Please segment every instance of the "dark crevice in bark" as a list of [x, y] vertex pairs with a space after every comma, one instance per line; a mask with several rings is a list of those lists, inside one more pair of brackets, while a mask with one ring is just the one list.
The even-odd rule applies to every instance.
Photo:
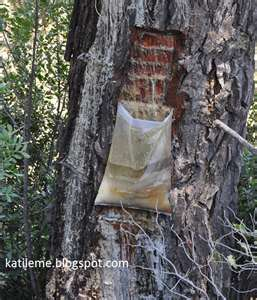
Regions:
[[[84, 74], [86, 66], [86, 62], [78, 59], [78, 56], [82, 53], [87, 52], [93, 43], [95, 38], [98, 15], [95, 10], [94, 1], [87, 1], [75, 0], [70, 25], [70, 30], [68, 36], [65, 55], [66, 60], [70, 61], [70, 67], [68, 83], [69, 83], [69, 99], [67, 108], [68, 112], [68, 117], [65, 128], [60, 136], [58, 144], [59, 159], [59, 163], [57, 166], [58, 179], [57, 184], [57, 199], [53, 211], [53, 218], [55, 221], [55, 232], [51, 239], [51, 248], [54, 248], [52, 255], [55, 256], [59, 255], [61, 242], [63, 231], [63, 222], [62, 218], [64, 193], [65, 185], [63, 181], [64, 177], [69, 176], [70, 171], [66, 174], [61, 175], [61, 170], [62, 166], [61, 163], [68, 151], [75, 124], [76, 118], [78, 114], [81, 97], [81, 92], [84, 82]], [[86, 37], [85, 39], [81, 39], [81, 36]]]
[[[97, 22], [99, 16], [95, 8], [97, 7], [99, 14], [101, 11], [100, 1], [87, 1], [75, 0], [70, 25], [70, 30], [68, 35], [65, 55], [65, 59], [71, 62], [69, 76], [69, 91], [68, 114], [68, 119], [66, 123], [67, 124], [61, 138], [60, 149], [61, 157], [63, 157], [68, 150], [75, 123], [76, 115], [77, 117], [81, 96], [81, 91], [84, 81], [84, 73], [86, 66], [86, 62], [78, 58], [80, 54], [87, 53], [95, 39]], [[80, 37], [83, 36], [83, 39]]]
[[[75, 0], [71, 17], [70, 28], [67, 40], [65, 56], [66, 61], [70, 61], [73, 57], [74, 61], [82, 52], [87, 52], [91, 46], [95, 38], [96, 31], [96, 27], [99, 15], [97, 15], [101, 13], [101, 1], [99, 0], [92, 1], [88, 0]], [[80, 37], [83, 36], [83, 38]]]

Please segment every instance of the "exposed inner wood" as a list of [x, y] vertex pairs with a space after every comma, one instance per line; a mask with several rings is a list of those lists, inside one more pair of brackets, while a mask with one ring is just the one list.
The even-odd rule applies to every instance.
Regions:
[[[156, 120], [163, 120], [173, 107], [174, 111], [174, 119], [173, 134], [175, 132], [183, 115], [184, 107], [184, 100], [185, 94], [178, 92], [184, 72], [182, 68], [178, 66], [178, 59], [182, 56], [183, 52], [184, 38], [182, 34], [178, 32], [166, 32], [153, 30], [149, 30], [135, 27], [131, 29], [131, 45], [127, 70], [124, 84], [119, 97], [119, 101], [125, 101], [125, 104], [130, 111], [134, 113], [135, 117]], [[148, 114], [152, 108], [152, 115]], [[148, 115], [145, 114], [147, 109]]]

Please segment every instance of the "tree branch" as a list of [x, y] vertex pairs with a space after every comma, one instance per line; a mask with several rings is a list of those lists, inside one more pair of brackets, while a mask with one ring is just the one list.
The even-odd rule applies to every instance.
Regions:
[[232, 136], [236, 139], [237, 139], [239, 143], [246, 147], [253, 155], [257, 155], [257, 148], [255, 147], [242, 137], [235, 131], [226, 125], [226, 124], [219, 120], [215, 120], [214, 123], [217, 126], [222, 129], [226, 132]]

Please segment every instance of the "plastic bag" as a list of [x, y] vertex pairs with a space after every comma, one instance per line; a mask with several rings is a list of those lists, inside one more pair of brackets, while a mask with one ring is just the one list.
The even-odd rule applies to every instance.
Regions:
[[171, 134], [172, 112], [162, 121], [152, 121], [133, 118], [123, 105], [119, 103], [117, 113], [116, 122], [113, 134], [113, 138], [109, 156], [103, 180], [100, 187], [95, 203], [97, 205], [103, 205], [120, 206], [150, 210], [167, 213], [170, 213], [169, 195], [171, 178], [170, 170], [171, 148]]

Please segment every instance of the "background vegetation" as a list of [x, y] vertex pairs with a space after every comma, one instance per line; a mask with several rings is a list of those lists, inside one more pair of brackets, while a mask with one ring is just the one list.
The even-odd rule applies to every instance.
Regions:
[[[49, 233], [49, 208], [54, 197], [54, 165], [57, 159], [56, 142], [65, 117], [65, 105], [67, 98], [67, 90], [68, 66], [63, 57], [72, 1], [62, 0], [41, 0], [37, 2], [29, 0], [16, 1], [10, 0], [0, 5], [0, 50], [1, 54], [0, 77], [0, 224], [0, 249], [1, 253], [0, 294], [4, 299], [32, 299], [32, 294], [37, 288], [37, 294], [41, 294], [45, 279], [45, 269], [34, 270], [34, 275], [21, 269], [4, 270], [4, 258], [15, 259], [27, 256], [28, 242], [32, 245], [33, 259], [47, 259], [49, 251], [48, 237]], [[28, 175], [27, 189], [29, 223], [27, 230], [24, 218], [24, 175]], [[24, 174], [24, 158], [28, 161], [28, 174]], [[29, 136], [28, 143], [24, 143], [25, 125]], [[31, 288], [31, 274], [37, 283], [37, 287]], [[31, 123], [27, 127], [25, 117], [31, 115]], [[32, 99], [28, 108], [28, 99]], [[27, 232], [31, 236], [27, 241]], [[37, 30], [35, 39], [35, 27]]]
[[[49, 211], [54, 197], [55, 164], [57, 160], [57, 140], [65, 119], [67, 96], [68, 65], [63, 59], [70, 12], [72, 7], [72, 0], [10, 0], [0, 5], [0, 49], [1, 53], [0, 78], [0, 247], [0, 295], [5, 299], [31, 299], [33, 294], [43, 295], [43, 291], [46, 275], [46, 270], [42, 269], [35, 270], [31, 273], [18, 269], [5, 270], [5, 258], [16, 259], [28, 256], [28, 248], [31, 243], [33, 259], [47, 259], [49, 255], [49, 244], [48, 240], [50, 229]], [[249, 222], [249, 215], [254, 213], [257, 208], [257, 158], [246, 151], [244, 155], [244, 165], [239, 189], [240, 193], [240, 216], [245, 222]], [[252, 107], [248, 122], [248, 140], [256, 144], [257, 92], [255, 92], [255, 101]], [[28, 201], [24, 203], [24, 191]], [[34, 279], [35, 286], [31, 287]], [[28, 168], [24, 168], [27, 162]]]
[[[255, 217], [255, 221], [257, 222], [257, 156], [255, 156], [246, 150], [243, 155], [243, 160], [244, 164], [242, 170], [240, 183], [239, 187], [240, 199], [239, 205], [241, 217], [247, 220], [250, 214]], [[253, 145], [257, 146], [257, 70], [255, 76], [255, 90], [253, 103], [251, 107], [248, 119], [247, 134], [247, 140], [251, 142]], [[257, 56], [257, 49], [256, 51], [256, 58]]]

